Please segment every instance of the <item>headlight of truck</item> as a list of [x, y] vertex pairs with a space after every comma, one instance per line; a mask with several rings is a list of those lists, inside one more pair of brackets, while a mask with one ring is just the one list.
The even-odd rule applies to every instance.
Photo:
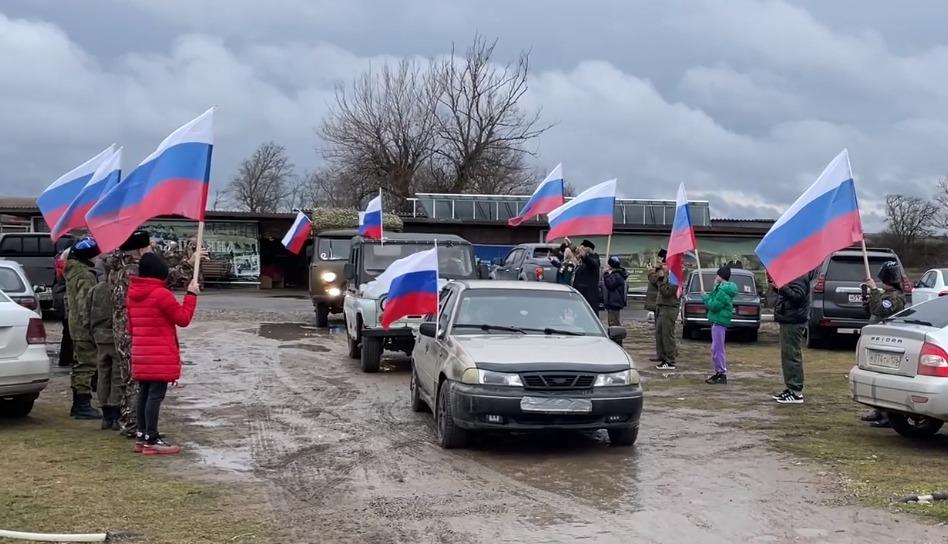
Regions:
[[332, 271], [324, 271], [320, 276], [322, 281], [327, 283], [335, 281], [337, 277], [336, 273]]
[[341, 294], [341, 290], [339, 288], [335, 287], [329, 287], [326, 292], [328, 296], [332, 297], [336, 297], [340, 295]]
[[493, 385], [523, 387], [523, 384], [518, 374], [497, 372], [472, 368], [465, 371], [462, 376], [461, 382], [467, 384], [474, 384]]
[[639, 376], [637, 371], [631, 369], [614, 373], [600, 374], [595, 378], [594, 387], [623, 386], [639, 383]]

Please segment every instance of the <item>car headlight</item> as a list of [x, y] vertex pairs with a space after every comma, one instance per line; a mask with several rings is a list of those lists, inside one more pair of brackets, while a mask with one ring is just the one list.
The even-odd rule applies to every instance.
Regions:
[[598, 374], [594, 383], [594, 387], [621, 386], [631, 385], [639, 382], [638, 372], [630, 369], [618, 372], [602, 374]]
[[497, 372], [473, 368], [467, 370], [462, 374], [461, 382], [467, 384], [474, 384], [493, 385], [523, 387], [523, 384], [519, 375], [514, 373], [507, 373]]
[[327, 283], [335, 281], [337, 277], [336, 273], [332, 271], [324, 271], [320, 276], [322, 281]]
[[336, 297], [340, 295], [341, 294], [341, 290], [339, 288], [335, 287], [331, 287], [327, 289], [326, 293], [331, 297]]

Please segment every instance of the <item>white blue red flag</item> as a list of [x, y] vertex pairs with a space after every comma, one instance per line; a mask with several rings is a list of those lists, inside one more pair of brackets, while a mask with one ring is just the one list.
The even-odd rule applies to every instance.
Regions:
[[368, 239], [381, 240], [383, 236], [382, 197], [381, 193], [371, 200], [368, 204], [365, 211], [359, 213], [359, 234]]
[[616, 189], [616, 178], [594, 186], [557, 208], [547, 213], [550, 229], [547, 235], [547, 240], [553, 240], [569, 236], [582, 235], [612, 235], [615, 209]]
[[676, 199], [676, 210], [669, 242], [667, 249], [666, 263], [669, 275], [669, 283], [679, 286], [679, 293], [684, 284], [684, 263], [683, 258], [685, 253], [691, 251], [697, 251], [696, 237], [690, 215], [687, 195], [683, 182], [679, 187]]
[[120, 146], [111, 156], [101, 163], [88, 182], [65, 211], [58, 222], [51, 228], [50, 233], [52, 240], [57, 240], [74, 229], [86, 228], [85, 215], [99, 199], [103, 195], [121, 181], [121, 172], [122, 150]]
[[209, 182], [213, 141], [213, 107], [200, 116], [174, 131], [136, 168], [121, 182], [101, 197], [86, 215], [86, 222], [104, 254], [116, 249], [143, 223], [157, 216], [176, 215], [200, 221], [204, 219]]
[[307, 239], [311, 237], [312, 222], [304, 212], [298, 212], [297, 216], [293, 224], [283, 238], [282, 243], [286, 249], [295, 254], [299, 254], [303, 248]]
[[539, 215], [548, 213], [565, 203], [565, 185], [562, 173], [561, 164], [558, 164], [539, 185], [521, 210], [519, 215], [508, 220], [509, 226], [519, 226], [522, 222]]
[[824, 170], [815, 182], [791, 206], [774, 224], [756, 248], [756, 253], [774, 281], [776, 286], [780, 287], [812, 271], [834, 252], [863, 240], [863, 229], [848, 152], [845, 148]]
[[88, 183], [100, 165], [113, 155], [115, 148], [114, 144], [84, 163], [59, 178], [47, 187], [37, 198], [37, 205], [47, 224], [52, 229], [59, 221], [63, 215], [79, 194]]
[[388, 294], [385, 300], [380, 324], [386, 329], [394, 322], [405, 316], [438, 313], [438, 265], [437, 246], [429, 250], [418, 252], [393, 262], [382, 274], [390, 281]]

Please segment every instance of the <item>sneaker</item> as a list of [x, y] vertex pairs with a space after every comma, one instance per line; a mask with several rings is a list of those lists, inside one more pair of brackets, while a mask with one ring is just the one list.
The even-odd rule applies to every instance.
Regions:
[[796, 392], [788, 390], [778, 398], [775, 399], [777, 403], [784, 404], [801, 404], [804, 402], [804, 398], [802, 392]]
[[708, 384], [727, 384], [727, 378], [726, 374], [722, 373], [717, 373], [704, 380]]
[[146, 443], [145, 439], [142, 433], [134, 433], [135, 444], [134, 442], [133, 453], [142, 453], [144, 447]]
[[180, 453], [182, 448], [179, 446], [169, 444], [159, 438], [155, 443], [146, 443], [143, 448], [141, 453], [144, 455], [172, 455]]
[[789, 393], [790, 392], [789, 388], [782, 391], [782, 392], [771, 395], [772, 400], [777, 400], [783, 397]]
[[677, 368], [675, 363], [673, 362], [663, 361], [662, 363], [656, 366], [656, 369], [661, 370], [676, 370]]
[[860, 417], [860, 419], [865, 422], [875, 422], [880, 420], [884, 418], [883, 413], [877, 410], [874, 410]]

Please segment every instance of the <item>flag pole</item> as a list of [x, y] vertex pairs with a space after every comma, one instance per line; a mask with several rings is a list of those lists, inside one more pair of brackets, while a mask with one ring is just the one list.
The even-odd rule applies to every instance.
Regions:
[[610, 233], [607, 239], [606, 256], [607, 263], [611, 255], [611, 253], [612, 233]]
[[207, 163], [204, 178], [207, 182], [202, 195], [202, 204], [201, 208], [202, 212], [201, 218], [198, 223], [196, 239], [195, 244], [193, 280], [200, 284], [200, 270], [204, 235], [205, 223], [204, 218], [206, 214], [206, 208], [210, 182], [210, 177], [211, 161], [213, 149], [213, 144], [208, 150]]
[[380, 213], [380, 246], [384, 246], [384, 209], [382, 199], [382, 190], [381, 185], [379, 189]]
[[700, 289], [702, 293], [705, 293], [705, 288], [703, 280], [703, 275], [701, 272], [702, 269], [700, 261], [699, 251], [697, 247], [694, 250], [697, 268], [697, 274], [698, 276]]
[[[867, 280], [872, 278], [872, 275], [869, 263], [867, 247], [865, 241], [865, 236], [863, 232], [861, 243], [861, 247], [866, 275]], [[851, 176], [855, 178], [849, 154], [847, 149], [846, 151], [847, 165]], [[857, 202], [857, 210], [859, 210], [858, 201]], [[860, 213], [860, 226], [861, 224], [861, 211]]]

